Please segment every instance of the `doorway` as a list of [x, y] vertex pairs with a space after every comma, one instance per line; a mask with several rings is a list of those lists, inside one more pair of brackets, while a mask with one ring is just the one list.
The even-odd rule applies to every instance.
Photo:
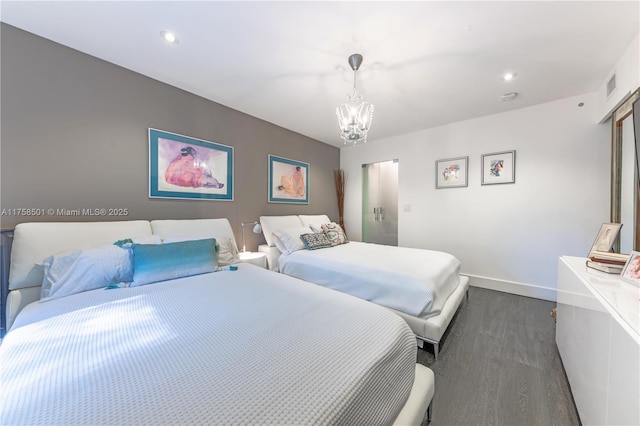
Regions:
[[362, 234], [364, 242], [395, 246], [398, 246], [398, 169], [399, 163], [397, 159], [369, 164], [363, 164], [363, 187]]

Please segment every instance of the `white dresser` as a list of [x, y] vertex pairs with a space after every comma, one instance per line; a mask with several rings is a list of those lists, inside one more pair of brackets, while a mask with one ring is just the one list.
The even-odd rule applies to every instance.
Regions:
[[582, 423], [586, 425], [640, 425], [640, 289], [621, 280], [618, 276], [597, 271], [586, 267], [586, 258], [564, 256], [559, 258], [558, 279], [556, 341]]

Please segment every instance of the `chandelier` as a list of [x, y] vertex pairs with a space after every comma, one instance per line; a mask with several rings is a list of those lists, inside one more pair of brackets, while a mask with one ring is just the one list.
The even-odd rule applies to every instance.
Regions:
[[348, 95], [348, 101], [336, 108], [336, 113], [340, 130], [340, 135], [345, 145], [352, 143], [354, 145], [359, 142], [366, 143], [367, 135], [371, 125], [374, 106], [368, 102], [362, 101], [363, 97], [356, 92], [356, 74], [363, 60], [362, 54], [353, 54], [347, 59], [354, 72], [353, 95]]

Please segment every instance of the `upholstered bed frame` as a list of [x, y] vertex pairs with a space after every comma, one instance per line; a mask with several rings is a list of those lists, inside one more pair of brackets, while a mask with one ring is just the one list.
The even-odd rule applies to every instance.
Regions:
[[[441, 340], [464, 298], [468, 300], [469, 278], [461, 275], [458, 286], [450, 296], [439, 314], [428, 318], [417, 317], [391, 308], [387, 308], [404, 318], [418, 339], [418, 346], [422, 348], [425, 342], [433, 345], [435, 358], [438, 358]], [[281, 254], [277, 247], [273, 246], [271, 233], [277, 229], [292, 228], [314, 224], [318, 227], [320, 223], [327, 223], [331, 220], [325, 215], [290, 215], [286, 216], [261, 216], [260, 220], [267, 244], [260, 245], [258, 249], [266, 255], [269, 269], [278, 271], [278, 259]]]
[[6, 304], [8, 293], [8, 279], [11, 247], [13, 239], [13, 230], [2, 230], [0, 234], [0, 338], [4, 337], [7, 330], [6, 319]]
[[426, 319], [413, 316], [390, 308], [389, 309], [405, 319], [407, 323], [416, 335], [419, 342], [419, 346], [422, 347], [422, 342], [426, 342], [432, 344], [434, 348], [434, 355], [437, 360], [440, 347], [440, 341], [465, 297], [468, 300], [469, 278], [465, 276], [460, 276], [460, 282], [458, 286], [446, 302], [441, 312], [437, 315]]
[[[469, 297], [469, 277], [461, 275], [458, 286], [451, 295], [443, 307], [442, 311], [438, 315], [427, 318], [416, 317], [391, 308], [387, 308], [405, 319], [405, 320], [416, 335], [418, 342], [418, 346], [422, 348], [425, 342], [433, 345], [435, 358], [438, 358], [440, 346], [440, 341], [464, 299]], [[272, 270], [277, 271], [277, 264], [278, 258], [281, 254], [277, 248], [264, 244], [259, 246], [259, 251], [266, 254], [268, 267]]]
[[27, 304], [40, 299], [41, 285], [43, 278], [43, 272], [36, 264], [52, 254], [72, 249], [87, 248], [101, 244], [107, 244], [119, 239], [142, 237], [156, 235], [162, 238], [209, 238], [214, 237], [235, 239], [232, 229], [227, 219], [197, 219], [191, 220], [116, 221], [112, 222], [26, 223], [17, 225], [14, 231], [2, 231], [2, 286], [3, 304], [2, 315], [4, 328], [3, 333], [9, 330], [16, 316]]
[[[39, 300], [43, 275], [42, 269], [35, 265], [49, 255], [66, 250], [91, 247], [112, 242], [119, 239], [158, 235], [162, 238], [187, 238], [191, 237], [214, 238], [228, 237], [235, 241], [232, 229], [227, 219], [203, 219], [199, 220], [170, 220], [74, 223], [26, 223], [17, 225], [14, 231], [2, 231], [1, 269], [0, 274], [2, 281], [1, 293], [2, 299], [2, 336], [9, 330], [19, 312], [29, 303]], [[395, 423], [400, 424], [421, 424], [425, 417], [430, 421], [435, 384], [433, 371], [416, 363], [414, 383], [409, 397]]]

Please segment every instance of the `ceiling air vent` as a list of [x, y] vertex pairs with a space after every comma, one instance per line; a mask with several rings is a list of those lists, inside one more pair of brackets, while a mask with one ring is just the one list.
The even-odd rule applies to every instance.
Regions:
[[609, 97], [614, 91], [616, 87], [616, 74], [614, 73], [607, 83], [607, 89], [606, 96]]
[[499, 101], [502, 102], [509, 102], [514, 100], [518, 95], [518, 93], [516, 92], [509, 92], [511, 93], [507, 93], [499, 97]]

